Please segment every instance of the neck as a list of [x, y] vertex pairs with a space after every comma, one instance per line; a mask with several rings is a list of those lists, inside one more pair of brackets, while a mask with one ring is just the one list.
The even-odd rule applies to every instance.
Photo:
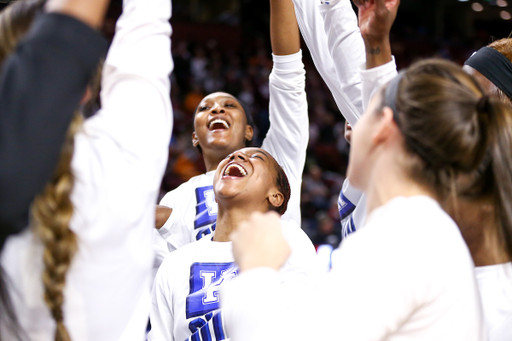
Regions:
[[224, 158], [215, 158], [211, 156], [207, 156], [203, 155], [203, 158], [207, 172], [213, 171], [216, 170], [219, 164], [222, 160]]
[[435, 198], [433, 192], [414, 181], [406, 174], [406, 172], [395, 164], [388, 163], [390, 164], [378, 166], [373, 168], [371, 179], [367, 187], [366, 196], [367, 194], [367, 214], [369, 214], [375, 209], [385, 204], [395, 198], [400, 196], [407, 197], [422, 195]]
[[241, 223], [249, 219], [251, 214], [258, 211], [263, 213], [268, 211], [268, 207], [261, 207], [258, 209], [254, 209], [254, 204], [241, 207], [224, 207], [219, 201], [219, 208], [217, 218], [215, 233], [213, 240], [217, 242], [225, 242], [230, 241], [229, 235], [238, 228]]

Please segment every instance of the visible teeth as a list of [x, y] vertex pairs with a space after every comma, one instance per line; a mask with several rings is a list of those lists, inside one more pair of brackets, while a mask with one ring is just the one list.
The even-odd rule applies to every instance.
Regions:
[[233, 168], [237, 168], [243, 175], [244, 176], [248, 175], [247, 174], [246, 170], [241, 166], [237, 164], [230, 164], [226, 169], [224, 175], [228, 175], [229, 174], [231, 169]]
[[212, 127], [214, 124], [219, 123], [223, 124], [226, 129], [230, 128], [229, 127], [228, 123], [224, 120], [220, 119], [215, 119], [211, 122], [210, 123], [209, 127]]

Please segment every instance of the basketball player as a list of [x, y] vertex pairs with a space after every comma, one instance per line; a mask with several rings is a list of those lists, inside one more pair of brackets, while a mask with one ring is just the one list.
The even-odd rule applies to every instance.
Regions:
[[[232, 244], [229, 240], [230, 233], [236, 230], [238, 225], [254, 212], [276, 211], [281, 217], [286, 211], [290, 195], [290, 187], [285, 173], [269, 153], [259, 148], [244, 148], [228, 156], [218, 165], [214, 178], [214, 190], [218, 206], [218, 214], [215, 231], [197, 242], [189, 244], [170, 254], [162, 264], [156, 277], [153, 293], [153, 304], [150, 317], [152, 328], [149, 335], [149, 340], [225, 340], [227, 335], [224, 329], [220, 309], [220, 288], [237, 275], [238, 271], [233, 259]], [[315, 274], [317, 269], [315, 249], [308, 237], [293, 220], [282, 220], [281, 225], [286, 239], [293, 250], [291, 256], [280, 270], [280, 281], [287, 286], [290, 282], [299, 287], [310, 276]], [[291, 6], [291, 1], [273, 1], [272, 8]]]
[[[167, 194], [159, 203], [169, 208], [157, 207], [157, 217], [162, 217], [157, 223], [158, 232], [166, 240], [169, 250], [173, 251], [191, 242], [198, 240], [212, 232], [217, 216], [218, 208], [213, 191], [213, 178], [219, 162], [231, 153], [243, 147], [252, 139], [253, 131], [250, 116], [235, 97], [226, 93], [213, 93], [203, 99], [196, 110], [194, 122], [193, 144], [200, 148], [208, 173], [193, 178]], [[281, 30], [282, 24], [276, 25], [272, 31], [272, 45], [274, 66], [269, 79], [270, 101], [269, 105], [270, 127], [261, 147], [271, 154], [283, 168], [289, 180], [291, 188], [291, 196], [287, 211], [283, 218], [293, 220], [300, 225], [301, 218], [300, 205], [300, 192], [309, 134], [308, 110], [305, 89], [305, 71], [301, 60], [300, 39], [296, 19], [293, 17], [293, 23], [285, 26], [292, 29]], [[161, 263], [162, 256], [156, 260], [155, 268]], [[159, 245], [159, 236], [155, 237], [155, 244]], [[167, 252], [158, 252], [163, 255]]]
[[[172, 123], [172, 110], [169, 98], [169, 74], [172, 69], [170, 38], [171, 28], [169, 23], [171, 4], [169, 0], [124, 0], [122, 14], [117, 25], [117, 31], [104, 65], [101, 96], [103, 108], [94, 116], [81, 124], [78, 116], [68, 134], [59, 165], [53, 178], [32, 205], [32, 226], [22, 235], [9, 237], [0, 260], [11, 282], [9, 290], [16, 314], [28, 340], [144, 340], [150, 305], [150, 286], [153, 255], [151, 244], [154, 220], [154, 204], [166, 164]], [[15, 339], [7, 325], [1, 324], [0, 329], [7, 340]]]

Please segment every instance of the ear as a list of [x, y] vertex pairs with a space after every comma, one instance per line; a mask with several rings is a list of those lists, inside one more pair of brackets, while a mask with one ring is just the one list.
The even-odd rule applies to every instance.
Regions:
[[254, 132], [252, 126], [248, 125], [246, 125], [246, 129], [244, 138], [248, 141], [252, 141]]
[[279, 207], [283, 204], [284, 200], [284, 198], [283, 194], [276, 190], [274, 190], [269, 194], [268, 199], [271, 205], [277, 208], [278, 207]]
[[399, 129], [395, 121], [392, 109], [388, 107], [384, 107], [381, 114], [377, 119], [379, 121], [375, 124], [375, 128], [373, 134], [372, 140], [375, 145], [379, 144], [384, 143], [394, 136], [399, 133]]
[[199, 140], [196, 132], [194, 131], [192, 134], [192, 142], [194, 147], [197, 147], [199, 144]]

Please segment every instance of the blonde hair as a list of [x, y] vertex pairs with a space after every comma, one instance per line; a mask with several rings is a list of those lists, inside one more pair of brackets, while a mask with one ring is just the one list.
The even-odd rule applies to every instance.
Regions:
[[[71, 195], [74, 185], [74, 178], [71, 168], [71, 162], [74, 150], [74, 136], [81, 126], [83, 121], [81, 114], [76, 113], [68, 130], [65, 142], [62, 148], [60, 159], [53, 177], [47, 184], [42, 193], [35, 198], [31, 210], [33, 221], [33, 229], [44, 245], [44, 252], [43, 257], [44, 269], [42, 277], [44, 288], [44, 299], [56, 324], [54, 340], [59, 341], [70, 341], [70, 337], [67, 329], [64, 324], [63, 307], [66, 276], [77, 249], [77, 241], [76, 236], [69, 226], [74, 210], [71, 200]], [[0, 67], [14, 50], [19, 42], [29, 30], [33, 21], [37, 15], [42, 12], [46, 0], [23, 0], [10, 4], [0, 15]], [[6, 298], [6, 309], [8, 314], [12, 313], [8, 298]]]
[[83, 119], [80, 114], [75, 114], [67, 135], [56, 171], [53, 177], [47, 184], [43, 192], [35, 198], [32, 208], [32, 216], [35, 223], [34, 229], [44, 245], [44, 252], [43, 256], [44, 268], [42, 277], [44, 288], [44, 299], [56, 324], [55, 341], [70, 341], [69, 334], [64, 324], [63, 309], [64, 296], [63, 292], [66, 281], [66, 276], [77, 248], [77, 241], [76, 236], [69, 226], [74, 210], [70, 197], [74, 186], [74, 178], [71, 167], [71, 162], [74, 149], [74, 136], [81, 126]]

